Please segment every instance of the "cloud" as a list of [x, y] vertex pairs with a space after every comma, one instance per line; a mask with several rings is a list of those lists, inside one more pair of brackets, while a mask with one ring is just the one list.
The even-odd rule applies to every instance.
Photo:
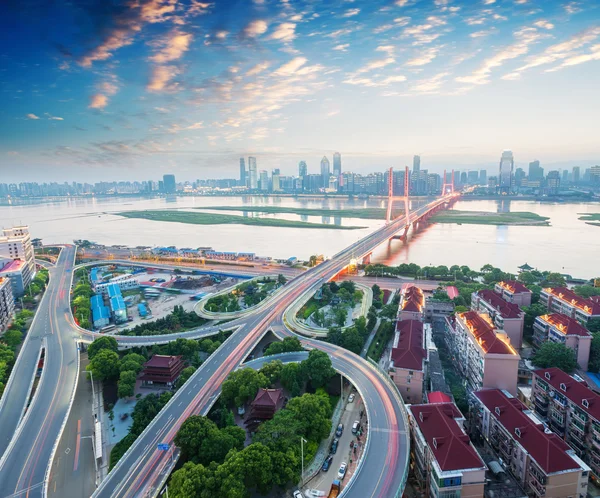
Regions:
[[396, 62], [394, 57], [395, 47], [391, 45], [384, 45], [376, 47], [376, 51], [380, 52], [384, 52], [387, 54], [387, 58], [373, 60], [364, 66], [358, 69], [356, 72], [358, 74], [369, 72], [375, 69], [379, 69]]
[[48, 117], [49, 120], [53, 120], [62, 121], [64, 120], [64, 118], [56, 116], [52, 116]]
[[118, 86], [114, 83], [106, 81], [106, 82], [101, 83], [98, 87], [99, 91], [107, 95], [112, 95], [116, 94], [118, 90]]
[[582, 10], [580, 6], [581, 4], [578, 2], [572, 1], [565, 5], [564, 4], [564, 9], [567, 14], [572, 15], [581, 12]]
[[395, 3], [395, 5], [399, 7], [403, 7], [407, 5], [409, 2], [409, 0], [396, 0]]
[[360, 13], [360, 9], [359, 8], [355, 8], [353, 9], [349, 9], [341, 16], [346, 18], [355, 16], [359, 14]]
[[257, 37], [265, 33], [268, 29], [268, 25], [266, 21], [258, 19], [250, 22], [246, 27], [243, 32], [246, 37], [253, 38]]
[[556, 71], [568, 67], [573, 66], [592, 61], [600, 60], [600, 44], [596, 44], [591, 47], [590, 46], [591, 52], [584, 54], [577, 55], [566, 58], [560, 65], [554, 68], [546, 70], [550, 72]]
[[150, 80], [147, 86], [147, 90], [153, 92], [172, 91], [176, 89], [177, 85], [169, 82], [179, 73], [178, 69], [173, 66], [158, 66], [153, 68]]
[[373, 78], [351, 76], [351, 77], [343, 81], [343, 83], [357, 86], [372, 87], [385, 87], [391, 85], [389, 84], [404, 82], [407, 78], [401, 75], [394, 76], [389, 76], [383, 79], [377, 81], [372, 79]]
[[439, 47], [433, 47], [423, 51], [417, 56], [407, 61], [405, 65], [410, 66], [422, 66], [430, 63], [436, 58], [439, 51]]
[[296, 23], [285, 22], [278, 25], [268, 39], [273, 40], [279, 40], [285, 42], [292, 42], [295, 38], [295, 33]]
[[495, 0], [485, 0], [483, 1], [484, 5], [490, 5], [495, 3], [497, 1]]
[[100, 94], [95, 94], [90, 97], [90, 102], [88, 106], [89, 108], [94, 109], [104, 109], [108, 103], [108, 99], [106, 95]]
[[482, 30], [474, 32], [469, 35], [472, 38], [479, 38], [488, 36], [496, 32], [496, 30], [494, 29], [490, 29], [486, 30]]
[[339, 44], [335, 46], [334, 45], [333, 50], [338, 51], [343, 51], [345, 52], [350, 45], [348, 44]]
[[451, 73], [445, 72], [441, 72], [431, 77], [426, 79], [420, 80], [410, 87], [409, 92], [422, 95], [425, 94], [433, 94], [438, 93], [446, 81], [447, 76]]
[[275, 75], [280, 76], [288, 76], [295, 73], [297, 71], [308, 61], [305, 57], [297, 57], [279, 67], [274, 73]]
[[26, 115], [26, 118], [32, 120], [38, 120], [41, 118], [36, 115], [32, 113], [30, 113]]
[[150, 60], [159, 64], [163, 64], [177, 60], [183, 56], [188, 49], [193, 38], [192, 34], [182, 32], [178, 29], [174, 29], [164, 37], [154, 44], [155, 46], [160, 47], [160, 50], [150, 58]]
[[549, 30], [551, 30], [554, 28], [554, 24], [551, 23], [545, 20], [539, 20], [533, 23], [533, 25], [537, 27]]
[[255, 65], [246, 72], [246, 76], [252, 76], [257, 75], [261, 73], [270, 67], [270, 63], [266, 61], [265, 61]]

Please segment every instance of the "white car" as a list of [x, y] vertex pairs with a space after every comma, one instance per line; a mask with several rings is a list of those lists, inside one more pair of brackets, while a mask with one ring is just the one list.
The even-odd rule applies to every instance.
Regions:
[[305, 492], [307, 498], [321, 498], [326, 496], [326, 492], [314, 489], [310, 489]]
[[347, 463], [343, 461], [338, 472], [338, 479], [341, 480], [344, 478], [347, 470]]
[[295, 492], [294, 490], [293, 497], [296, 498], [304, 498], [304, 496], [301, 491], [297, 490]]
[[349, 395], [348, 399], [348, 403], [352, 403], [353, 402], [355, 398], [355, 394], [353, 393]]

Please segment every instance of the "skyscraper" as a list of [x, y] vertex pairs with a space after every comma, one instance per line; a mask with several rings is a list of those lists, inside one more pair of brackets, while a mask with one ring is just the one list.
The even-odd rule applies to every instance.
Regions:
[[307, 176], [307, 165], [305, 161], [300, 161], [299, 164], [299, 177], [303, 177]]
[[321, 169], [322, 185], [325, 189], [329, 187], [330, 171], [330, 164], [328, 158], [324, 155], [321, 161]]
[[572, 182], [575, 184], [579, 182], [580, 180], [580, 167], [578, 166], [574, 166], [572, 172]]
[[499, 177], [498, 182], [499, 192], [504, 193], [510, 192], [512, 186], [514, 163], [513, 153], [508, 150], [503, 151], [499, 165]]
[[175, 176], [171, 174], [166, 174], [168, 175], [163, 175], [163, 183], [164, 193], [170, 194], [176, 192], [176, 185]]
[[245, 186], [246, 184], [246, 173], [245, 164], [245, 160], [242, 156], [242, 158], [240, 158], [240, 178], [239, 185], [241, 186]]
[[258, 189], [258, 176], [256, 158], [254, 157], [248, 157], [249, 185], [250, 189], [254, 190]]
[[272, 191], [277, 191], [281, 190], [280, 179], [280, 169], [273, 169], [272, 174]]
[[333, 174], [338, 180], [340, 176], [342, 171], [341, 166], [341, 155], [338, 151], [333, 154]]
[[263, 191], [268, 191], [269, 187], [268, 174], [266, 170], [261, 170], [260, 173], [260, 190]]
[[533, 181], [541, 181], [544, 177], [544, 171], [540, 164], [539, 160], [535, 160], [529, 163], [528, 180]]
[[487, 170], [483, 169], [479, 171], [479, 181], [480, 185], [487, 185]]
[[419, 155], [414, 155], [413, 160], [413, 173], [417, 173], [421, 170], [420, 169], [421, 160]]

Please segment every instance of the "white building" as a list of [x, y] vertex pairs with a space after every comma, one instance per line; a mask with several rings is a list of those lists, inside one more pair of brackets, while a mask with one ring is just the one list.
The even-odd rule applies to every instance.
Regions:
[[249, 188], [254, 190], [258, 189], [258, 175], [256, 159], [255, 157], [249, 157], [248, 160], [249, 185]]
[[23, 287], [27, 287], [35, 275], [35, 257], [28, 226], [18, 226], [11, 228], [3, 229], [2, 237], [0, 235], [0, 259], [6, 259], [16, 261], [20, 261], [24, 264], [19, 265], [22, 278]]
[[502, 154], [499, 166], [498, 187], [499, 185], [500, 192], [510, 192], [512, 185], [514, 162], [513, 154], [510, 150], [505, 150]]
[[14, 314], [14, 299], [10, 280], [6, 278], [0, 278], [0, 332], [4, 332], [11, 321]]

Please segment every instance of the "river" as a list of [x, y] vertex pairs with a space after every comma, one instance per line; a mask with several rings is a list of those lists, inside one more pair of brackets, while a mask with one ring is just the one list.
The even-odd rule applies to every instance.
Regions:
[[[222, 251], [253, 252], [259, 255], [280, 258], [296, 257], [306, 260], [312, 253], [330, 256], [382, 225], [383, 221], [323, 216], [309, 216], [247, 213], [247, 216], [266, 216], [319, 223], [366, 227], [358, 230], [309, 229], [231, 225], [205, 226], [122, 218], [114, 213], [127, 210], [168, 209], [189, 210], [196, 207], [259, 205], [328, 209], [332, 208], [385, 207], [385, 201], [377, 199], [364, 200], [332, 199], [297, 199], [285, 197], [188, 197], [139, 199], [109, 198], [74, 199], [22, 205], [0, 206], [0, 224], [5, 227], [15, 224], [28, 224], [34, 237], [42, 238], [45, 244], [71, 242], [75, 239], [88, 239], [105, 245], [201, 247], [209, 246]], [[600, 277], [600, 227], [587, 225], [578, 219], [578, 213], [600, 213], [600, 204], [572, 203], [542, 203], [531, 201], [466, 200], [457, 202], [453, 209], [494, 212], [503, 211], [528, 211], [549, 217], [551, 226], [511, 226], [431, 224], [414, 232], [410, 230], [408, 241], [392, 240], [374, 254], [373, 261], [394, 264], [412, 262], [421, 265], [467, 265], [476, 270], [488, 262], [512, 273], [525, 262], [536, 268], [558, 271], [582, 278]]]

